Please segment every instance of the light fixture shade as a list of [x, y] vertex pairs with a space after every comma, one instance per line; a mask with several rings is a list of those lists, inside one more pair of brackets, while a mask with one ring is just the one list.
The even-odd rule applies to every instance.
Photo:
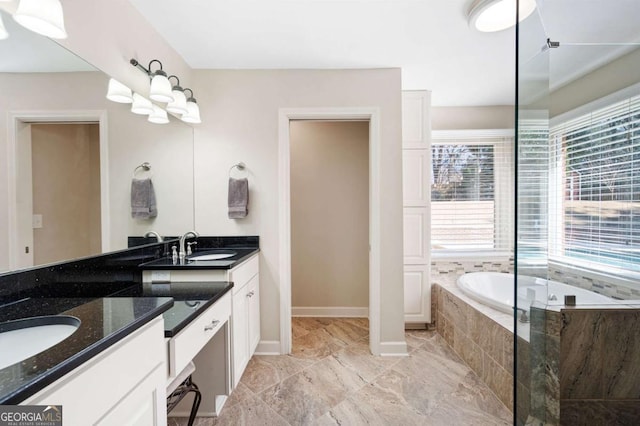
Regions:
[[[516, 13], [516, 0], [478, 0], [473, 3], [469, 13], [469, 25], [474, 28], [482, 32], [494, 32], [506, 29], [515, 25]], [[527, 18], [536, 8], [536, 0], [519, 0], [519, 20], [521, 21]]]
[[175, 87], [172, 92], [175, 100], [167, 105], [166, 110], [172, 113], [177, 114], [186, 114], [188, 113], [186, 97], [183, 90], [176, 90]]
[[148, 121], [157, 124], [164, 124], [169, 123], [169, 118], [168, 120], [167, 112], [163, 109], [156, 105], [152, 105], [153, 109], [153, 113], [149, 114]]
[[3, 40], [8, 38], [9, 37], [9, 33], [7, 32], [2, 19], [2, 17], [0, 14], [0, 40]]
[[150, 100], [147, 99], [137, 93], [133, 93], [133, 101], [131, 109], [132, 113], [143, 115], [148, 115], [154, 112], [153, 105]]
[[198, 124], [201, 123], [200, 113], [198, 105], [195, 101], [187, 101], [187, 108], [188, 112], [181, 117], [181, 120], [188, 123]]
[[62, 5], [59, 0], [20, 0], [17, 10], [13, 16], [14, 20], [24, 27], [39, 34], [56, 39], [64, 39], [68, 37], [65, 29]]
[[111, 101], [119, 103], [133, 103], [133, 95], [131, 90], [126, 86], [115, 79], [111, 78], [108, 84], [108, 92], [106, 96]]
[[151, 82], [150, 95], [149, 95], [151, 99], [156, 101], [165, 103], [169, 103], [174, 101], [174, 96], [172, 92], [172, 88], [171, 84], [166, 75], [163, 71], [159, 70], [155, 72]]

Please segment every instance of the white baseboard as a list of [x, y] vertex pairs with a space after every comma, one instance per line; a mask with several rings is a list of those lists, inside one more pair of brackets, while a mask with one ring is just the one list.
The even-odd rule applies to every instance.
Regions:
[[405, 341], [400, 341], [396, 342], [390, 341], [392, 342], [380, 342], [380, 356], [408, 356], [407, 346]]
[[292, 307], [292, 317], [347, 317], [368, 318], [368, 307]]
[[255, 355], [281, 355], [281, 345], [280, 341], [260, 341], [257, 346], [255, 353]]

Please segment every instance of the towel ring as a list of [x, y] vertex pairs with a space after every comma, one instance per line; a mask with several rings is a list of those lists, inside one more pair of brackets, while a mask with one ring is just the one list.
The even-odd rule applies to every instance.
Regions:
[[143, 171], [149, 171], [151, 168], [151, 166], [149, 162], [144, 162], [136, 167], [134, 170], [133, 174], [135, 178], [135, 176], [139, 169], [143, 169]]
[[238, 163], [233, 165], [229, 170], [229, 177], [231, 177], [231, 174], [234, 169], [235, 168], [236, 168], [241, 171], [246, 171], [246, 167], [245, 163], [241, 162]]

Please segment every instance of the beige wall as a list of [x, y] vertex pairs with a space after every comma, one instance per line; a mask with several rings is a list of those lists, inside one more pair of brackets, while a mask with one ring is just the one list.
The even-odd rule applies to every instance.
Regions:
[[369, 263], [368, 259], [369, 207], [369, 148], [369, 121], [292, 121], [290, 125], [291, 209], [292, 307], [368, 307]]
[[99, 148], [99, 130], [97, 124], [35, 124], [31, 126], [33, 191], [33, 212], [43, 216], [43, 228], [34, 229], [34, 263], [38, 265], [63, 260], [87, 256], [101, 252], [100, 235], [100, 169]]
[[450, 130], [481, 129], [509, 129], [514, 128], [515, 110], [514, 106], [477, 106], [473, 107], [431, 107], [431, 122], [432, 130]]
[[[381, 154], [379, 163], [381, 179], [382, 208], [380, 220], [381, 236], [381, 306], [381, 341], [404, 342], [402, 232], [401, 91], [399, 69], [379, 70], [301, 70], [259, 71], [204, 70], [195, 72], [195, 84], [202, 93], [198, 98], [204, 122], [195, 128], [196, 230], [205, 235], [259, 235], [261, 239], [261, 300], [262, 340], [279, 341], [280, 293], [279, 249], [278, 112], [280, 108], [325, 107], [374, 107], [380, 110], [380, 130]], [[241, 220], [228, 220], [226, 207], [228, 168], [239, 161], [245, 162], [248, 168], [251, 198], [248, 218]]]

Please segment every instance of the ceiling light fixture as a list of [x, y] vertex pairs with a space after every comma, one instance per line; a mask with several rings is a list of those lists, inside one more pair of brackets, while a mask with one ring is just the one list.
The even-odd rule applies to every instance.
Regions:
[[133, 103], [133, 95], [131, 90], [127, 86], [112, 78], [108, 82], [108, 92], [106, 96], [111, 101], [119, 103]]
[[511, 27], [516, 24], [516, 4], [519, 3], [519, 21], [526, 19], [536, 8], [536, 0], [497, 0], [476, 0], [472, 5], [468, 13], [470, 26], [482, 32], [494, 32], [503, 30]]
[[[130, 63], [142, 70], [151, 78], [151, 84], [149, 96], [151, 99], [160, 102], [169, 103], [175, 101], [172, 92], [172, 87], [167, 77], [167, 73], [163, 69], [162, 63], [159, 60], [155, 59], [149, 62], [148, 68], [143, 67], [137, 60], [131, 58]], [[158, 63], [160, 67], [158, 70], [151, 72], [151, 66], [154, 62]]]
[[191, 89], [185, 87], [184, 92], [189, 91], [191, 95], [187, 99], [187, 108], [188, 112], [186, 114], [182, 115], [181, 120], [188, 123], [197, 124], [201, 123], [200, 113], [199, 108], [194, 97], [193, 98], [193, 93]]
[[59, 0], [20, 0], [16, 11], [13, 16], [14, 20], [24, 27], [39, 34], [55, 39], [66, 39], [67, 35], [64, 24], [63, 9]]
[[174, 97], [174, 101], [169, 103], [166, 108], [169, 112], [182, 115], [188, 113], [186, 95], [185, 97], [184, 89], [179, 85], [179, 81], [178, 76], [172, 75], [168, 77], [168, 79], [175, 78], [176, 84], [172, 88], [172, 93]]

